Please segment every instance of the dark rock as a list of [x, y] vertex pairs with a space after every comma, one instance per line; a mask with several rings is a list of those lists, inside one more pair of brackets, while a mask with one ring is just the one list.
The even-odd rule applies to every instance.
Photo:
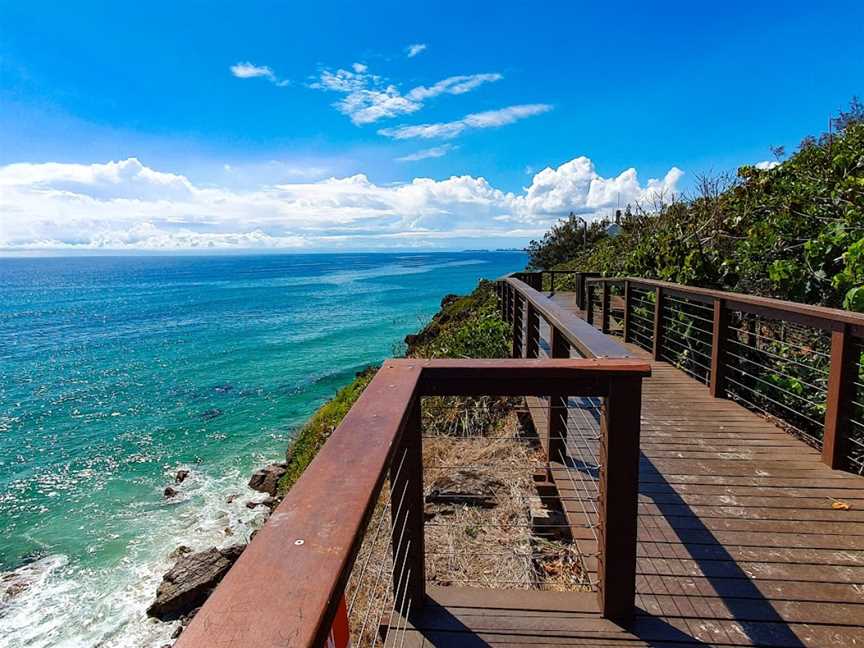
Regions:
[[187, 469], [181, 469], [176, 472], [175, 478], [175, 484], [179, 484], [186, 480], [190, 476], [190, 471]]
[[176, 559], [182, 556], [187, 554], [192, 553], [192, 549], [185, 545], [180, 545], [172, 551], [169, 555], [169, 559]]
[[461, 296], [454, 294], [446, 294], [442, 299], [440, 304], [440, 308], [443, 309], [459, 300]]
[[32, 583], [24, 578], [17, 576], [14, 572], [0, 577], [0, 609], [2, 609], [2, 604], [13, 599], [30, 589]]
[[260, 506], [265, 506], [271, 510], [275, 509], [279, 502], [279, 500], [271, 496], [269, 496], [263, 500], [259, 502], [254, 501], [250, 501], [246, 502], [246, 507], [250, 509], [254, 509]]
[[199, 612], [202, 607], [199, 606], [180, 618], [180, 623], [177, 627], [172, 634], [172, 638], [175, 639], [179, 637], [195, 616]]
[[41, 556], [37, 553], [29, 553], [22, 557], [23, 562], [13, 570], [4, 573], [0, 571], [0, 619], [3, 618], [4, 606], [9, 602], [29, 591], [40, 582], [42, 578], [55, 568], [65, 564], [65, 560], [62, 556], [56, 555]]
[[223, 548], [219, 550], [222, 555], [229, 559], [232, 563], [237, 560], [246, 548], [246, 544], [238, 544]]
[[174, 497], [178, 494], [177, 490], [170, 486], [169, 486], [164, 489], [163, 493], [164, 497], [169, 499]]
[[199, 415], [202, 420], [208, 421], [216, 418], [222, 415], [223, 411], [218, 408], [212, 408], [203, 412]]
[[287, 464], [281, 463], [273, 463], [254, 472], [249, 481], [249, 487], [257, 491], [266, 493], [272, 496], [276, 496], [279, 479], [287, 472]]
[[226, 499], [226, 503], [229, 504], [233, 503], [240, 495], [238, 494], [231, 494], [233, 495], [229, 495]]
[[204, 551], [183, 555], [165, 575], [156, 592], [156, 598], [147, 610], [147, 615], [162, 620], [173, 620], [188, 614], [202, 605], [211, 592], [245, 549], [245, 545], [236, 545], [222, 549], [212, 548]]
[[181, 626], [187, 626], [200, 610], [202, 606], [200, 606], [192, 610], [181, 619]]
[[496, 491], [504, 486], [500, 480], [473, 470], [460, 470], [442, 477], [433, 482], [430, 492], [426, 497], [426, 502], [432, 504], [456, 504], [486, 508], [494, 508], [497, 504], [495, 500]]

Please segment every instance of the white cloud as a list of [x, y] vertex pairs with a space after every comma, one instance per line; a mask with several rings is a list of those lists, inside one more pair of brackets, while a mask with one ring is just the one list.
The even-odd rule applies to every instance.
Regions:
[[592, 161], [584, 156], [569, 161], [554, 169], [548, 167], [533, 176], [531, 185], [513, 201], [514, 210], [520, 214], [528, 214], [536, 218], [546, 215], [561, 215], [573, 211], [580, 213], [595, 214], [620, 204], [639, 203], [650, 206], [658, 199], [670, 200], [678, 191], [678, 183], [684, 172], [673, 166], [662, 179], [649, 179], [645, 186], [640, 185], [635, 168], [630, 168], [614, 177], [604, 178], [598, 174]]
[[269, 66], [258, 66], [248, 62], [240, 62], [230, 66], [230, 70], [234, 77], [243, 79], [256, 78], [264, 78], [278, 86], [283, 87], [289, 85], [290, 81], [279, 79]]
[[620, 202], [651, 202], [656, 195], [675, 193], [682, 171], [672, 168], [663, 179], [640, 183], [633, 168], [611, 178], [600, 177], [589, 159], [582, 157], [536, 174], [530, 186], [516, 194], [497, 189], [482, 177], [454, 176], [444, 180], [421, 178], [395, 185], [377, 185], [363, 175], [260, 186], [245, 192], [220, 186], [198, 186], [184, 176], [148, 168], [135, 158], [102, 164], [12, 164], [0, 167], [0, 249], [82, 248], [86, 249], [333, 248], [441, 245], [454, 240], [526, 240], [541, 235], [549, 225], [573, 210], [596, 219]]
[[357, 125], [372, 123], [381, 119], [414, 113], [422, 108], [426, 100], [445, 94], [456, 95], [467, 93], [484, 84], [503, 79], [502, 75], [495, 73], [453, 76], [442, 80], [429, 87], [421, 86], [416, 87], [403, 94], [397, 86], [374, 74], [369, 73], [367, 64], [354, 63], [351, 69], [323, 70], [309, 86], [315, 89], [343, 94], [346, 96], [334, 104], [337, 110], [347, 116]]
[[445, 144], [443, 145], [421, 150], [408, 155], [396, 158], [396, 161], [405, 162], [417, 161], [426, 159], [443, 157], [451, 151], [458, 148], [450, 144]]
[[758, 162], [754, 165], [757, 169], [764, 170], [770, 170], [780, 166], [781, 163], [778, 161], [772, 161], [766, 160]]
[[408, 58], [412, 58], [416, 56], [422, 52], [427, 49], [427, 44], [418, 43], [409, 45], [406, 49], [406, 54]]
[[411, 100], [419, 101], [445, 94], [457, 95], [467, 93], [485, 83], [494, 82], [503, 79], [503, 75], [496, 73], [488, 73], [484, 74], [464, 75], [458, 75], [441, 80], [430, 87], [418, 86], [407, 93], [406, 97]]
[[478, 129], [498, 127], [510, 124], [522, 119], [550, 111], [553, 107], [547, 104], [528, 104], [511, 106], [496, 110], [470, 114], [459, 120], [448, 122], [414, 125], [404, 125], [391, 128], [380, 129], [377, 133], [396, 139], [408, 139], [419, 138], [424, 139], [443, 138], [448, 139], [453, 138], [470, 129]]

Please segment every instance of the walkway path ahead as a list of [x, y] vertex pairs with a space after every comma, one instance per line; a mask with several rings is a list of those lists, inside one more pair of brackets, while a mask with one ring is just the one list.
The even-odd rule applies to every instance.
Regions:
[[[478, 646], [482, 645], [675, 646], [766, 646], [787, 647], [864, 646], [864, 478], [827, 468], [818, 452], [760, 416], [731, 401], [712, 398], [705, 386], [666, 362], [651, 361], [653, 374], [643, 385], [637, 564], [637, 620], [628, 632], [598, 615], [595, 594], [544, 593], [542, 602], [533, 592], [529, 599], [516, 592], [440, 588], [429, 591], [431, 602], [413, 622], [406, 645]], [[567, 456], [552, 464], [552, 473], [588, 570], [596, 570], [594, 538], [598, 428], [591, 404], [570, 399]], [[576, 313], [572, 295], [562, 294], [555, 301]], [[531, 407], [538, 430], [546, 427], [541, 408]], [[650, 354], [633, 345], [624, 345], [634, 356], [650, 360]], [[832, 508], [837, 501], [850, 505], [849, 511]]]

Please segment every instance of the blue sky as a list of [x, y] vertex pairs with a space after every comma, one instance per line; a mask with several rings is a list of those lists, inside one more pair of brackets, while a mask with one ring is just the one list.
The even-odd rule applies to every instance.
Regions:
[[675, 3], [506, 3], [443, 3], [130, 3], [0, 2], [0, 247], [277, 247], [324, 249], [520, 244], [571, 209], [597, 219], [619, 204], [689, 190], [697, 176], [769, 159], [772, 144], [793, 149], [803, 136], [824, 131], [830, 116], [864, 91], [864, 3]]

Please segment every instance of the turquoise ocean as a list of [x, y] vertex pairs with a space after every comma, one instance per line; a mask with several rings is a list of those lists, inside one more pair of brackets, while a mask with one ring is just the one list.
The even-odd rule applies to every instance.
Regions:
[[[262, 514], [245, 503], [263, 497], [245, 487], [251, 470], [282, 457], [290, 438], [307, 417], [360, 369], [400, 352], [402, 339], [430, 319], [445, 294], [470, 292], [480, 278], [493, 278], [524, 267], [527, 256], [518, 252], [462, 252], [451, 253], [84, 257], [0, 259], [0, 647], [162, 646], [174, 627], [148, 620], [144, 613], [175, 548], [182, 543], [196, 549], [245, 541]], [[175, 498], [166, 500], [162, 493], [180, 467], [192, 471]]]

